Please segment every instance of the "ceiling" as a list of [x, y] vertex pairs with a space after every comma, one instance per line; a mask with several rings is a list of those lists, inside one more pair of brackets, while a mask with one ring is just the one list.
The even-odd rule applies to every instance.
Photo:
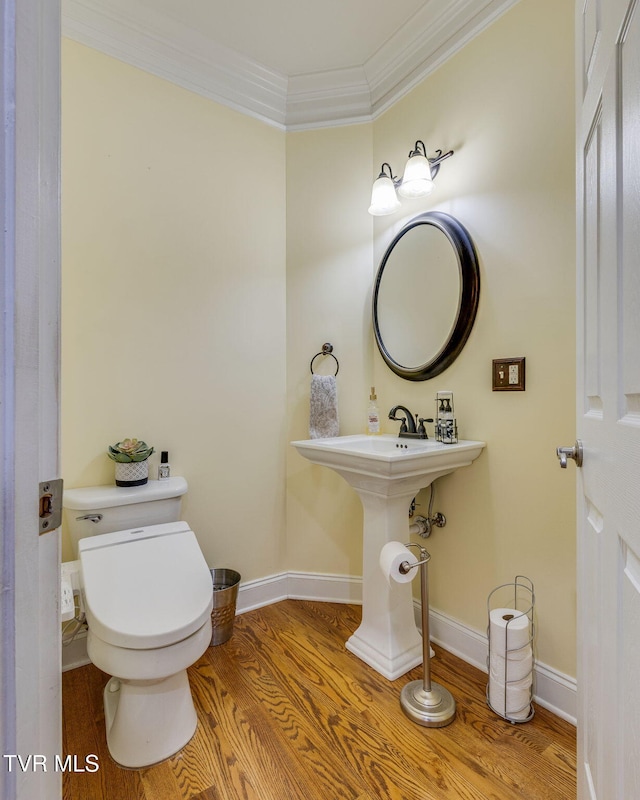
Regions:
[[287, 130], [345, 124], [374, 119], [518, 0], [341, 0], [92, 0], [62, 0], [62, 34], [212, 99]]

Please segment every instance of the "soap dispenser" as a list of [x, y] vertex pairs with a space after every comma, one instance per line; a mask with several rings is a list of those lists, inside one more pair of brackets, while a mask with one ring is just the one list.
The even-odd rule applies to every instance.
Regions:
[[436, 440], [446, 444], [452, 444], [458, 442], [457, 429], [457, 421], [455, 417], [453, 395], [451, 391], [439, 391], [436, 395], [436, 405], [437, 409], [436, 424]]
[[367, 418], [367, 433], [370, 435], [375, 435], [380, 434], [380, 416], [376, 401], [377, 400], [377, 396], [375, 392], [375, 387], [372, 386], [369, 400], [369, 404]]

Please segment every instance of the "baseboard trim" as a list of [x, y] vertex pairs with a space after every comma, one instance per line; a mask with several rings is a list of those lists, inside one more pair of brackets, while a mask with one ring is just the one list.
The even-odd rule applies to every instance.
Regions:
[[[362, 603], [362, 578], [355, 576], [289, 571], [246, 582], [239, 587], [235, 613], [239, 614], [288, 599], [296, 599], [358, 604]], [[487, 636], [436, 609], [430, 608], [430, 635], [433, 642], [470, 664], [485, 672], [488, 651]], [[535, 667], [534, 702], [572, 724], [576, 725], [576, 680], [536, 660]], [[63, 672], [90, 663], [86, 653], [86, 636], [80, 634], [70, 646], [63, 648]], [[420, 624], [420, 603], [414, 602], [416, 624]]]
[[286, 599], [314, 600], [324, 602], [332, 602], [362, 604], [362, 579], [358, 577], [339, 575], [290, 571], [242, 584], [238, 590], [237, 613], [242, 613]]
[[[432, 608], [429, 617], [430, 637], [433, 642], [470, 664], [487, 673], [488, 643], [486, 634], [480, 632], [437, 610]], [[576, 726], [577, 692], [577, 682], [574, 678], [558, 671], [541, 662], [536, 660], [534, 668], [534, 702], [572, 724]], [[415, 603], [416, 618], [419, 619], [420, 603]]]
[[82, 629], [70, 643], [62, 646], [62, 673], [85, 665], [91, 663], [87, 653], [87, 631]]

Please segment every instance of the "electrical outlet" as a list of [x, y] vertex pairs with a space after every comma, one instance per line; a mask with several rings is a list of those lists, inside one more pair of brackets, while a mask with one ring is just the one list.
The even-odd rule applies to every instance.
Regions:
[[493, 359], [492, 384], [493, 391], [525, 391], [525, 357], [516, 357], [518, 358]]

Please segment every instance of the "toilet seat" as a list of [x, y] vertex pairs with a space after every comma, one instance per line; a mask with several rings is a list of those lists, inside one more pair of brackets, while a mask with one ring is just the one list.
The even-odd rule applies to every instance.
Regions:
[[87, 620], [94, 635], [105, 642], [118, 647], [142, 650], [166, 647], [186, 639], [201, 628], [209, 618], [212, 605], [212, 584], [210, 572], [193, 532], [185, 522], [176, 522], [104, 534], [79, 540], [79, 551], [83, 580]]
[[197, 661], [209, 647], [211, 640], [211, 622], [208, 618], [204, 625], [192, 635], [181, 641], [164, 647], [159, 650], [147, 650], [117, 647], [102, 640], [89, 629], [87, 639], [87, 652], [92, 663], [105, 673], [127, 681], [142, 681], [146, 683], [153, 681], [160, 681], [189, 667]]

